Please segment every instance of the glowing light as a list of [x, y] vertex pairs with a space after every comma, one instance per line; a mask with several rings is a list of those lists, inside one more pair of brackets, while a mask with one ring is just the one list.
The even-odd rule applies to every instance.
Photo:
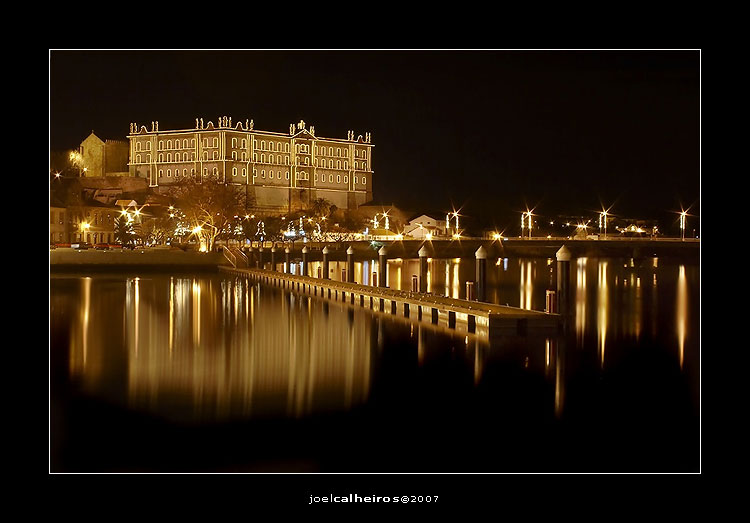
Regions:
[[432, 233], [427, 233], [425, 236], [426, 240], [432, 240], [433, 236]]

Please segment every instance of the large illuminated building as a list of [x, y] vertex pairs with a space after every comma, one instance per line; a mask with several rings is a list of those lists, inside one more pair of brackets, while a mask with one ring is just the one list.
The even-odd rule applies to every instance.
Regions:
[[354, 209], [372, 199], [372, 146], [369, 132], [355, 137], [355, 132], [350, 130], [346, 139], [324, 138], [316, 135], [314, 126], [307, 127], [304, 121], [290, 125], [288, 133], [255, 130], [252, 119], [233, 124], [231, 117], [219, 117], [217, 124], [196, 119], [194, 129], [160, 130], [157, 122], [152, 122], [150, 129], [135, 123], [130, 124], [129, 176], [147, 178], [150, 187], [162, 190], [186, 177], [192, 177], [203, 182], [225, 183], [245, 187], [248, 200], [257, 208], [272, 210], [291, 210], [308, 207], [313, 200], [323, 198], [340, 209]]

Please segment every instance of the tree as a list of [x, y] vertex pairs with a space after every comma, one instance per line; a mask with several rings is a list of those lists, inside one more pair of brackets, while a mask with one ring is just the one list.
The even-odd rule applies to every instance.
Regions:
[[331, 211], [332, 205], [329, 201], [323, 198], [317, 198], [312, 200], [310, 204], [309, 213], [317, 217], [328, 217]]
[[235, 217], [245, 212], [245, 195], [242, 187], [219, 183], [218, 178], [214, 176], [200, 181], [190, 177], [184, 178], [171, 188], [170, 195], [173, 199], [175, 206], [185, 217], [191, 227], [192, 233], [204, 244], [209, 252], [213, 250], [217, 239], [235, 236], [236, 221]]
[[114, 232], [116, 241], [125, 246], [134, 243], [135, 239], [135, 233], [132, 219], [127, 215], [120, 214], [115, 221]]

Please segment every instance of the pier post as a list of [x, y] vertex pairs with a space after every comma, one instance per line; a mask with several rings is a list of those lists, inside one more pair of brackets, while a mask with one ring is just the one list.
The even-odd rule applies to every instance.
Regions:
[[419, 293], [427, 293], [427, 283], [428, 265], [427, 260], [428, 252], [427, 248], [423, 245], [418, 251], [420, 271], [419, 280]]
[[484, 246], [480, 246], [475, 253], [476, 261], [476, 273], [477, 301], [483, 302], [486, 301], [486, 264], [487, 252]]
[[347, 282], [354, 283], [354, 258], [353, 260], [354, 250], [350, 245], [346, 252], [347, 254]]
[[302, 250], [302, 273], [303, 277], [308, 275], [308, 250], [306, 246], [304, 246]]
[[572, 257], [570, 250], [564, 245], [556, 252], [557, 266], [557, 303], [558, 301], [557, 311], [562, 315], [568, 314], [569, 290], [569, 286], [570, 264]]
[[251, 244], [248, 248], [247, 253], [247, 258], [248, 268], [252, 268], [255, 260], [254, 249]]
[[276, 249], [274, 245], [271, 249], [271, 269], [272, 271], [276, 271], [275, 261], [275, 257]]
[[384, 245], [379, 251], [379, 268], [378, 287], [387, 287], [387, 250]]
[[262, 246], [260, 246], [258, 251], [257, 268], [262, 269], [264, 269], [263, 254], [264, 250]]
[[325, 279], [330, 279], [329, 272], [328, 251], [329, 253], [327, 246], [323, 248], [322, 252], [323, 256], [322, 269], [322, 278]]
[[285, 247], [285, 267], [284, 271], [285, 273], [289, 273], [291, 272], [290, 267], [290, 251], [289, 247]]

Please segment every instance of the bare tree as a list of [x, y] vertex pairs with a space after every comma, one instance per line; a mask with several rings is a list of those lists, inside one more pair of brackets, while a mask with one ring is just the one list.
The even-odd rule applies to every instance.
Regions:
[[220, 236], [233, 234], [236, 216], [244, 212], [245, 208], [245, 195], [242, 187], [219, 183], [216, 177], [204, 179], [202, 182], [188, 177], [175, 184], [170, 193], [176, 207], [183, 214], [190, 225], [193, 234], [206, 245], [208, 251], [213, 251], [216, 241]]

